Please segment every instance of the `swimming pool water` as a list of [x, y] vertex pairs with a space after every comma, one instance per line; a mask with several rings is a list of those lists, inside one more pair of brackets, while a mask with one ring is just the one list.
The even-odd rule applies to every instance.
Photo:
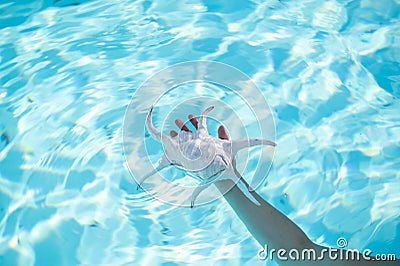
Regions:
[[272, 169], [265, 183], [257, 190], [261, 195], [300, 226], [314, 242], [335, 247], [338, 237], [346, 238], [349, 248], [370, 249], [376, 253], [393, 253], [400, 258], [400, 123], [400, 2], [396, 0], [369, 1], [365, 0], [322, 0], [214, 1], [209, 0], [155, 1], [109, 0], [87, 1], [12, 1], [2, 0], [0, 7], [0, 265], [206, 265], [266, 265], [256, 257], [259, 246], [223, 199], [191, 209], [174, 207], [155, 200], [142, 191], [137, 191], [124, 161], [122, 145], [122, 125], [124, 113], [135, 90], [151, 75], [170, 65], [191, 60], [213, 60], [229, 64], [249, 75], [263, 92], [273, 112], [276, 124], [276, 140], [278, 144]]

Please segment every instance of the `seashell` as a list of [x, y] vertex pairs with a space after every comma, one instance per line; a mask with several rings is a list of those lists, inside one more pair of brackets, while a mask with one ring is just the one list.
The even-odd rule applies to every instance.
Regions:
[[214, 182], [218, 180], [230, 179], [234, 181], [241, 191], [256, 205], [261, 205], [251, 194], [248, 188], [243, 181], [242, 178], [236, 170], [234, 161], [237, 153], [241, 149], [257, 145], [265, 145], [276, 146], [276, 144], [270, 140], [256, 139], [235, 140], [231, 141], [213, 137], [208, 134], [206, 123], [207, 114], [215, 107], [211, 106], [201, 113], [197, 131], [193, 132], [181, 131], [177, 136], [171, 137], [160, 132], [156, 129], [152, 123], [152, 116], [153, 106], [146, 119], [146, 127], [150, 134], [154, 139], [164, 143], [164, 154], [161, 159], [160, 164], [151, 172], [142, 177], [138, 183], [138, 188], [146, 179], [165, 167], [170, 166], [178, 167], [184, 170], [201, 183], [194, 191], [191, 197], [191, 207], [193, 207], [197, 196], [205, 189]]

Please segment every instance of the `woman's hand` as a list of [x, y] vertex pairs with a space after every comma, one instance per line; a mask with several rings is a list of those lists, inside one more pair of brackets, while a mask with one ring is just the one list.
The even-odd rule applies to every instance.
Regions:
[[[181, 131], [182, 130], [189, 132], [191, 132], [191, 131], [182, 120], [176, 118], [175, 123]], [[225, 129], [221, 124], [218, 129], [218, 137], [221, 139], [229, 140], [227, 139], [229, 139]], [[189, 113], [188, 118], [190, 122], [195, 128], [196, 129], [198, 129], [198, 120], [193, 114], [190, 114]], [[171, 137], [174, 137], [178, 135], [178, 134], [175, 130], [171, 130], [170, 133]]]

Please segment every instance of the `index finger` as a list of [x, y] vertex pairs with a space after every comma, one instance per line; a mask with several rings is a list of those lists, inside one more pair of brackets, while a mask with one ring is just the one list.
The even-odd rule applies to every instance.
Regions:
[[191, 132], [191, 130], [189, 130], [189, 129], [182, 120], [178, 119], [176, 119], [175, 122], [176, 125], [182, 130], [189, 132]]
[[198, 128], [198, 120], [193, 114], [189, 114], [188, 118], [192, 124], [197, 130]]

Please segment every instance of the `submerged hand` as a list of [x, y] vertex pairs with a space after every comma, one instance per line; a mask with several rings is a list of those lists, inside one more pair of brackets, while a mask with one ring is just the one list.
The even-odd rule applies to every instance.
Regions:
[[[227, 139], [229, 139], [225, 129], [221, 124], [218, 129], [218, 137], [221, 139], [229, 140]], [[191, 132], [191, 131], [182, 120], [178, 119], [176, 119], [175, 122], [176, 125], [182, 130], [189, 132]], [[199, 120], [192, 114], [190, 114], [189, 113], [188, 118], [191, 123], [195, 128], [196, 129], [198, 129]], [[171, 137], [174, 137], [178, 135], [178, 134], [175, 130], [171, 130], [170, 133]]]

